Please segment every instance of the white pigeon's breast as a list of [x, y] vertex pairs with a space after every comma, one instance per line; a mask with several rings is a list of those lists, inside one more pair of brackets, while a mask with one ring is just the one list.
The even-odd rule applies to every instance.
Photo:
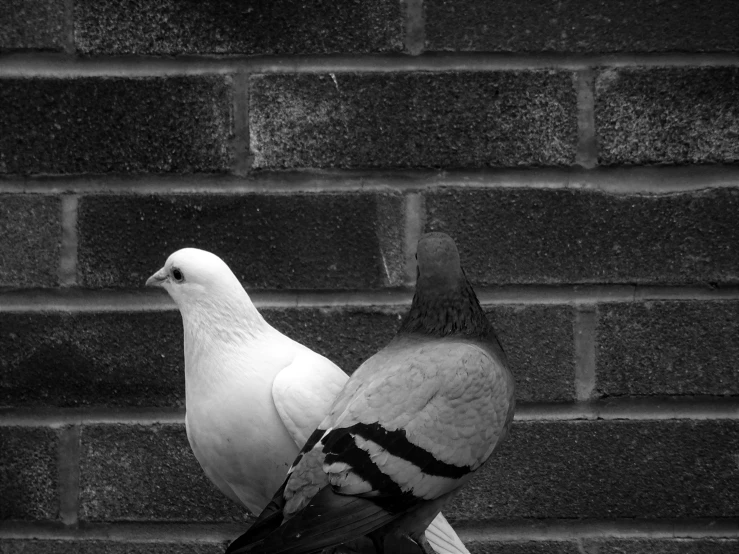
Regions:
[[209, 477], [227, 496], [236, 497], [253, 512], [259, 513], [283, 481], [289, 466], [298, 450], [276, 411], [271, 394], [272, 383], [285, 356], [284, 350], [275, 352], [271, 358], [267, 351], [255, 367], [248, 362], [255, 362], [253, 354], [221, 351], [210, 356], [200, 357], [207, 363], [197, 364], [198, 359], [190, 360], [196, 367], [187, 367], [186, 392], [186, 414], [188, 438], [196, 457]]

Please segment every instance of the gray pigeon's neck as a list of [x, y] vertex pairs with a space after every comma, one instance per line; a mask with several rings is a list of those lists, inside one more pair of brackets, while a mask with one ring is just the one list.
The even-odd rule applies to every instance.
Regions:
[[418, 287], [409, 312], [401, 324], [399, 333], [416, 333], [438, 337], [457, 335], [467, 336], [471, 338], [489, 339], [495, 336], [492, 326], [487, 319], [471, 286], [465, 278], [459, 282], [457, 286], [442, 290], [426, 290], [422, 287]]

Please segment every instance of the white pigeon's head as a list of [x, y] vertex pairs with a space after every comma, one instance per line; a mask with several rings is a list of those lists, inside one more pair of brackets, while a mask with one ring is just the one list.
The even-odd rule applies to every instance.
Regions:
[[194, 248], [184, 248], [171, 254], [162, 268], [151, 276], [146, 282], [146, 286], [157, 286], [165, 289], [170, 295], [181, 310], [199, 305], [209, 305], [228, 304], [247, 295], [238, 280], [225, 262], [216, 255], [206, 251]]

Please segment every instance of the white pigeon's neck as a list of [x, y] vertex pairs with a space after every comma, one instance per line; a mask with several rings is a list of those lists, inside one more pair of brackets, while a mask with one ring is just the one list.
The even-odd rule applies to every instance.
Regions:
[[209, 298], [192, 299], [185, 305], [180, 307], [183, 321], [186, 343], [195, 344], [211, 344], [215, 343], [230, 344], [239, 344], [253, 339], [261, 333], [267, 324], [246, 294], [242, 296], [215, 299]]
[[209, 398], [222, 392], [221, 388], [225, 383], [234, 382], [234, 376], [229, 373], [237, 369], [242, 370], [251, 366], [248, 360], [238, 360], [238, 364], [233, 362], [234, 357], [238, 358], [246, 345], [257, 340], [271, 328], [258, 312], [245, 293], [243, 298], [230, 298], [228, 302], [216, 304], [209, 302], [189, 302], [187, 307], [180, 307], [183, 321], [186, 398], [186, 404], [190, 410], [198, 399]]

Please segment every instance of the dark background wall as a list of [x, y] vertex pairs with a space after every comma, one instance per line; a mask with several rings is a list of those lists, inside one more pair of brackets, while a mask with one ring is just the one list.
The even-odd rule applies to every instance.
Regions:
[[502, 338], [518, 382], [519, 409], [509, 441], [446, 511], [474, 553], [715, 553], [739, 551], [739, 48], [739, 3], [719, 0], [352, 1], [6, 0], [0, 6], [0, 552], [217, 552], [243, 528], [244, 514], [209, 485], [189, 451], [183, 427], [183, 379], [180, 318], [166, 297], [142, 286], [173, 250], [194, 244], [225, 257], [271, 323], [351, 370], [390, 338], [411, 296], [414, 246], [422, 230], [445, 230], [457, 240], [469, 275]]

